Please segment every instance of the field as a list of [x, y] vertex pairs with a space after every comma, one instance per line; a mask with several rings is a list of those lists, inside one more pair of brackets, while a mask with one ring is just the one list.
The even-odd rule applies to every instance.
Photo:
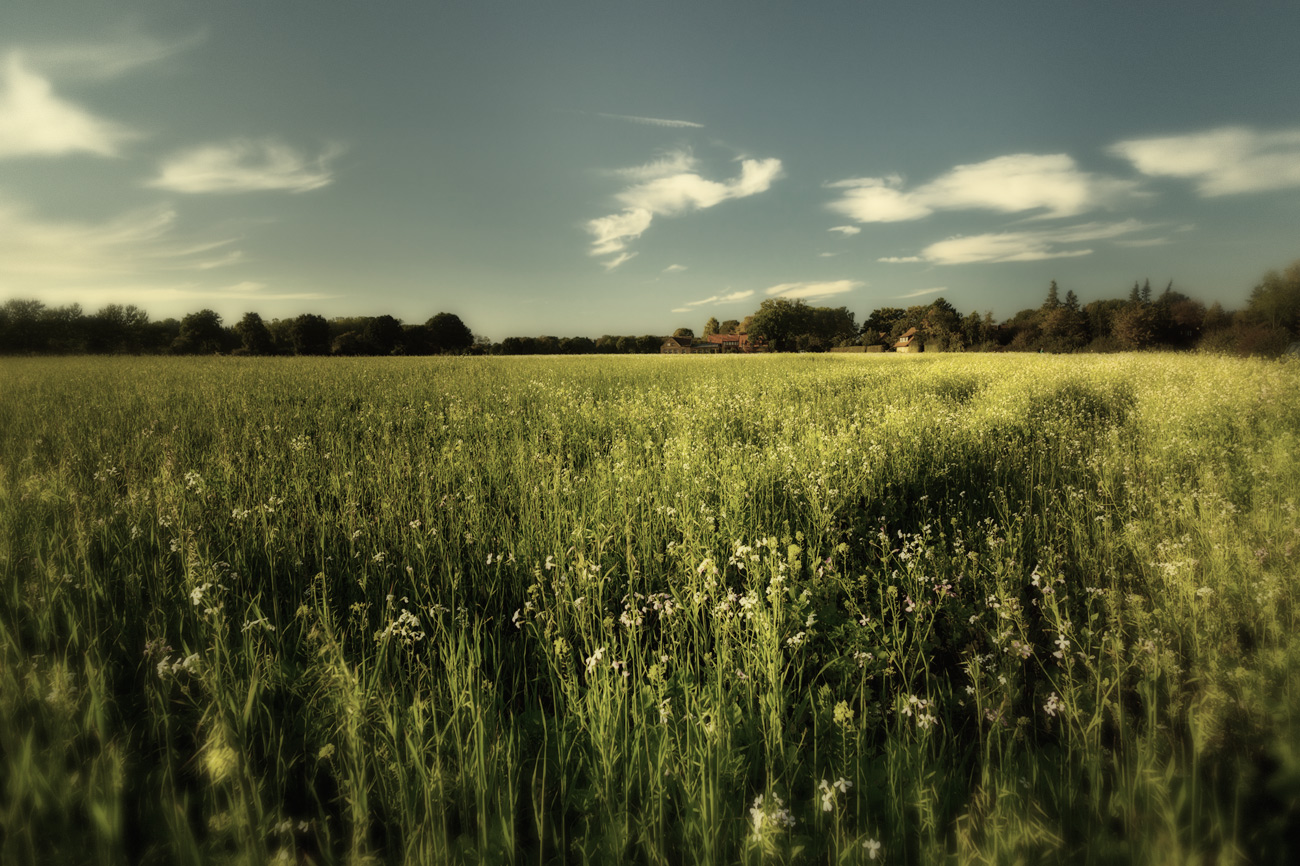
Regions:
[[588, 863], [1300, 862], [1300, 364], [1194, 356], [937, 356], [911, 357], [5, 360], [0, 365], [0, 861], [6, 863]]

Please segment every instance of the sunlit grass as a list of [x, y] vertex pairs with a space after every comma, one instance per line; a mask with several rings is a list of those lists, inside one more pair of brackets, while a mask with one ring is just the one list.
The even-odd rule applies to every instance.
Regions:
[[0, 861], [7, 862], [813, 862], [1286, 862], [1300, 812], [1296, 618], [1300, 423], [1300, 369], [1294, 364], [1183, 356], [767, 357], [730, 358], [5, 360], [0, 369]]

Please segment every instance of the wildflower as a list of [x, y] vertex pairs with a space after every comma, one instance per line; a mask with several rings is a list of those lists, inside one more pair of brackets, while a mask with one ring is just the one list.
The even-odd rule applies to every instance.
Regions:
[[847, 701], [840, 701], [835, 706], [833, 712], [833, 719], [836, 724], [842, 727], [847, 727], [852, 724], [855, 714], [853, 709], [849, 707]]
[[599, 646], [592, 655], [587, 658], [585, 663], [588, 674], [593, 673], [597, 666], [604, 656], [604, 648]]
[[873, 838], [863, 841], [862, 846], [867, 852], [869, 859], [874, 860], [879, 856], [882, 846], [878, 840]]
[[1055, 692], [1052, 692], [1043, 708], [1046, 714], [1050, 717], [1054, 717], [1063, 707], [1062, 703]]

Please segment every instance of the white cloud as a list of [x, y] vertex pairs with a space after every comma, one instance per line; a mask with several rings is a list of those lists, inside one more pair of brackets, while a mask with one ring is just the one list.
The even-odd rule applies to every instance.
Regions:
[[638, 254], [637, 253], [624, 251], [611, 260], [604, 263], [606, 270], [610, 272]]
[[1042, 211], [1042, 217], [1056, 218], [1077, 215], [1137, 194], [1135, 183], [1082, 171], [1067, 154], [1012, 154], [973, 164], [959, 165], [927, 183], [908, 191], [898, 175], [849, 179], [828, 184], [830, 188], [844, 191], [828, 207], [859, 222], [893, 222], [920, 219], [940, 210], [986, 210], [1003, 213]]
[[1269, 132], [1258, 131], [1247, 127], [1226, 127], [1187, 135], [1121, 141], [1110, 148], [1111, 153], [1130, 161], [1138, 171], [1150, 176], [1186, 178], [1195, 181], [1197, 192], [1208, 197], [1300, 187], [1300, 129], [1295, 128]]
[[81, 152], [111, 157], [117, 153], [119, 144], [137, 136], [124, 126], [100, 118], [56, 95], [49, 80], [33, 71], [17, 51], [7, 54], [0, 77], [0, 158], [24, 156], [50, 156]]
[[663, 269], [663, 273], [678, 273], [687, 270], [687, 267], [679, 264], [673, 264]]
[[716, 295], [703, 299], [685, 303], [685, 309], [677, 310], [673, 312], [685, 312], [692, 308], [707, 305], [717, 305], [736, 302], [752, 297], [754, 294], [754, 290], [742, 290], [723, 295]]
[[703, 124], [689, 121], [635, 116], [607, 113], [598, 113], [599, 117], [621, 120], [638, 124], [674, 128], [704, 128]]
[[1090, 241], [1111, 239], [1146, 229], [1145, 225], [1135, 220], [1127, 220], [1119, 223], [1089, 223], [1067, 228], [1036, 231], [1006, 232], [954, 237], [931, 244], [922, 251], [921, 258], [932, 263], [943, 265], [1032, 261], [1082, 256], [1092, 253], [1092, 248], [1075, 246]]
[[839, 280], [826, 282], [802, 282], [778, 284], [765, 290], [765, 295], [790, 299], [815, 299], [845, 293], [866, 285], [863, 281]]
[[[621, 253], [648, 228], [655, 216], [671, 216], [714, 206], [726, 200], [748, 197], [766, 191], [783, 172], [780, 159], [743, 159], [739, 176], [724, 182], [707, 180], [694, 170], [695, 162], [689, 155], [677, 152], [647, 165], [625, 170], [620, 174], [642, 180], [615, 196], [625, 208], [620, 212], [588, 221], [585, 228], [593, 237], [590, 255], [599, 256]], [[691, 170], [672, 170], [681, 166], [689, 166]]]
[[902, 257], [882, 257], [877, 259], [878, 262], [889, 263], [912, 263], [924, 261], [921, 256], [904, 256]]
[[849, 225], [841, 225], [829, 228], [828, 231], [841, 233], [845, 236], [852, 236], [860, 233], [861, 229], [855, 226]]
[[698, 161], [688, 150], [676, 149], [667, 152], [661, 157], [643, 165], [603, 171], [602, 174], [634, 181], [646, 181], [667, 176], [694, 171], [698, 165]]
[[910, 299], [947, 291], [947, 287], [936, 287], [917, 290], [912, 292], [896, 296], [895, 297], [899, 299]]
[[179, 153], [165, 161], [158, 176], [147, 184], [153, 187], [186, 193], [216, 193], [279, 190], [304, 192], [328, 185], [334, 179], [328, 165], [341, 151], [337, 148], [328, 148], [314, 159], [308, 159], [283, 143], [270, 139], [254, 140], [238, 139], [226, 143], [203, 146]]
[[678, 308], [672, 308], [669, 312], [678, 313], [689, 313], [694, 311], [689, 307], [680, 307]]

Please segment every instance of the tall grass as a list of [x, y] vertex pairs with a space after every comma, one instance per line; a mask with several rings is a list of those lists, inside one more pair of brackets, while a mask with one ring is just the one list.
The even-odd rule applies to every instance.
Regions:
[[0, 861], [17, 863], [786, 862], [1284, 862], [1300, 858], [1300, 642], [1297, 625], [1300, 369], [1295, 365], [1189, 356], [869, 358], [800, 356], [736, 358], [4, 360], [0, 377]]

